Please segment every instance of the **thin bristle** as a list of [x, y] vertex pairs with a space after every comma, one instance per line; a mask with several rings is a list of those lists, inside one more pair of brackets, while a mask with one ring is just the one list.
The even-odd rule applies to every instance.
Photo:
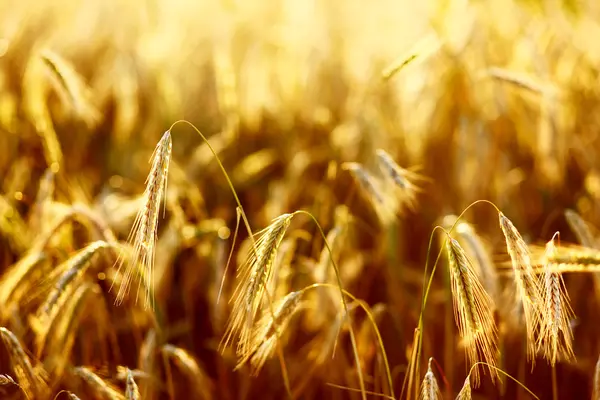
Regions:
[[[482, 286], [478, 279], [473, 265], [458, 242], [448, 235], [448, 239], [446, 243], [449, 262], [451, 290], [453, 299], [455, 319], [461, 336], [464, 342], [465, 350], [469, 363], [484, 361], [492, 366], [496, 366], [498, 353], [497, 344], [497, 331], [493, 316], [493, 302]], [[479, 371], [477, 367], [472, 372], [476, 387], [479, 383]], [[490, 374], [493, 382], [497, 376], [496, 370], [489, 366]]]
[[273, 277], [276, 254], [287, 229], [290, 225], [293, 214], [283, 214], [273, 220], [269, 226], [259, 233], [259, 237], [255, 244], [250, 250], [250, 254], [246, 262], [238, 268], [236, 276], [238, 283], [232, 298], [233, 306], [227, 328], [222, 343], [224, 348], [235, 335], [239, 337], [237, 348], [238, 355], [243, 355], [247, 353], [252, 330], [252, 326], [262, 306], [265, 289], [270, 283]]
[[[146, 307], [153, 305], [152, 293], [153, 283], [153, 275], [159, 211], [164, 196], [166, 201], [167, 180], [172, 148], [172, 141], [170, 131], [166, 131], [158, 143], [151, 158], [152, 168], [146, 180], [146, 189], [144, 193], [145, 205], [137, 214], [128, 239], [134, 248], [134, 254], [123, 274], [123, 282], [119, 288], [116, 301], [120, 305], [129, 291], [132, 276], [137, 269], [135, 264], [141, 263], [146, 274], [137, 273], [139, 282], [138, 287], [138, 293], [143, 279], [146, 290]], [[118, 262], [117, 272], [120, 273], [123, 262], [122, 256]]]
[[528, 247], [518, 231], [512, 223], [504, 214], [500, 212], [499, 217], [500, 225], [505, 238], [507, 249], [511, 259], [518, 299], [521, 304], [525, 321], [527, 336], [527, 356], [533, 363], [536, 350], [536, 343], [535, 336], [542, 317], [542, 312], [540, 308], [542, 296], [538, 281], [536, 280], [532, 266], [530, 254]]
[[574, 359], [574, 355], [572, 346], [573, 336], [570, 326], [570, 322], [575, 318], [574, 314], [571, 308], [569, 298], [561, 274], [552, 271], [550, 267], [551, 261], [549, 261], [556, 250], [554, 242], [554, 237], [546, 244], [546, 269], [544, 277], [544, 290], [543, 294], [544, 316], [541, 321], [540, 334], [538, 338], [538, 348], [542, 348], [544, 356], [553, 367], [559, 359], [567, 361]]

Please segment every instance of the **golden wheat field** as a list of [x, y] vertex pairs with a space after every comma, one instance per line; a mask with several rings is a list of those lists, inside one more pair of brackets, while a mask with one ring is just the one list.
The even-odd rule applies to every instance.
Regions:
[[600, 6], [593, 0], [390, 1], [330, 0], [222, 0], [56, 1], [2, 0], [0, 6], [0, 399], [224, 399], [585, 399], [600, 400], [600, 224]]

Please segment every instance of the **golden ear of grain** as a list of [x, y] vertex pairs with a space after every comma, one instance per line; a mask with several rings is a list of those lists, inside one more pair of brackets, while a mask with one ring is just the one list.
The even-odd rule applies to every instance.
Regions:
[[84, 382], [90, 388], [97, 398], [113, 400], [125, 400], [125, 397], [115, 388], [101, 378], [89, 368], [81, 366], [72, 368], [72, 373]]
[[134, 379], [132, 371], [128, 369], [127, 371], [126, 386], [126, 399], [129, 400], [138, 400], [140, 399], [140, 395], [138, 387]]
[[248, 346], [244, 349], [244, 353], [239, 354], [240, 359], [235, 369], [240, 369], [249, 359], [252, 365], [252, 374], [256, 376], [264, 364], [272, 355], [277, 346], [277, 332], [281, 335], [295, 312], [299, 309], [299, 305], [302, 297], [303, 291], [291, 292], [274, 304], [274, 319], [270, 312], [265, 311], [263, 315], [253, 328], [250, 337]]
[[41, 54], [41, 58], [49, 71], [50, 71], [58, 93], [73, 110], [78, 117], [91, 128], [96, 126], [102, 116], [91, 102], [91, 91], [85, 83], [84, 79], [78, 74], [73, 66], [62, 57], [56, 53], [49, 50], [44, 50]]
[[445, 229], [449, 229], [456, 223], [454, 230], [453, 232], [464, 251], [472, 262], [477, 274], [485, 289], [492, 299], [494, 303], [498, 303], [500, 292], [498, 279], [498, 272], [485, 243], [472, 225], [463, 220], [456, 222], [457, 218], [454, 214], [444, 217], [442, 225]]
[[570, 325], [571, 320], [575, 318], [569, 299], [564, 282], [560, 273], [552, 271], [552, 258], [556, 251], [554, 237], [546, 244], [545, 261], [544, 286], [543, 297], [544, 315], [541, 321], [540, 333], [537, 342], [538, 348], [543, 350], [544, 357], [553, 367], [558, 360], [570, 361], [575, 358], [572, 345], [573, 337]]
[[416, 196], [423, 190], [416, 183], [425, 179], [422, 176], [410, 170], [400, 167], [386, 151], [382, 149], [377, 149], [376, 154], [379, 166], [385, 177], [391, 181], [396, 187], [397, 199], [399, 203], [399, 207], [406, 207], [411, 210], [415, 210], [417, 201]]
[[420, 396], [420, 400], [440, 400], [442, 397], [440, 389], [436, 378], [431, 368], [431, 359], [430, 359], [427, 371], [422, 382], [421, 387]]
[[247, 354], [250, 339], [252, 332], [252, 326], [262, 305], [266, 287], [270, 285], [274, 271], [274, 263], [278, 249], [294, 214], [284, 214], [274, 219], [270, 225], [257, 234], [259, 236], [255, 244], [251, 249], [246, 262], [239, 267], [236, 275], [237, 285], [232, 298], [233, 306], [225, 333], [221, 343], [222, 348], [227, 346], [234, 336], [238, 336], [237, 352], [239, 356]]
[[471, 386], [470, 381], [470, 376], [467, 376], [463, 385], [463, 386], [458, 394], [456, 398], [456, 400], [471, 400], [472, 398]]
[[4, 374], [0, 374], [0, 385], [7, 385], [11, 384], [15, 385], [17, 384], [10, 375]]
[[31, 288], [30, 283], [36, 281], [40, 272], [45, 272], [47, 268], [39, 265], [47, 260], [46, 254], [42, 252], [33, 251], [28, 253], [4, 273], [0, 281], [0, 304], [3, 304], [0, 308], [0, 316], [4, 321], [8, 316], [9, 310], [14, 306], [20, 303], [24, 295], [26, 295]]
[[499, 215], [500, 226], [504, 235], [508, 252], [511, 260], [518, 300], [522, 306], [525, 321], [527, 336], [527, 349], [528, 359], [533, 362], [536, 350], [536, 333], [544, 316], [541, 308], [542, 300], [542, 296], [539, 282], [535, 277], [531, 261], [530, 253], [527, 245], [514, 225], [501, 211]]
[[193, 386], [195, 395], [193, 398], [204, 399], [213, 399], [213, 384], [207, 374], [197, 360], [186, 351], [184, 349], [168, 344], [167, 344], [162, 347], [162, 351], [164, 355], [174, 362], [177, 367], [187, 378]]
[[[455, 319], [461, 336], [464, 342], [467, 358], [470, 364], [480, 361], [484, 361], [494, 367], [497, 363], [498, 352], [497, 345], [497, 331], [493, 316], [493, 302], [479, 281], [474, 268], [458, 241], [448, 235], [446, 246], [449, 263], [451, 291], [453, 299]], [[476, 367], [472, 372], [476, 387], [479, 383], [479, 371]], [[488, 367], [493, 382], [498, 376], [497, 372], [493, 367]]]
[[[164, 196], [166, 205], [166, 194], [168, 173], [172, 150], [172, 141], [170, 131], [166, 131], [158, 143], [151, 158], [152, 166], [146, 181], [146, 188], [144, 194], [144, 206], [137, 214], [128, 239], [134, 248], [134, 255], [123, 273], [123, 282], [120, 286], [116, 299], [116, 304], [121, 304], [129, 289], [132, 277], [138, 269], [136, 264], [141, 264], [146, 274], [137, 273], [138, 281], [138, 293], [143, 281], [146, 291], [146, 300], [145, 307], [153, 306], [152, 290], [153, 286], [153, 274], [158, 221], [161, 202]], [[125, 259], [121, 256], [117, 262], [117, 272], [120, 273]]]
[[45, 376], [42, 375], [33, 368], [29, 357], [22, 346], [21, 343], [11, 331], [4, 327], [0, 327], [0, 335], [9, 355], [13, 370], [19, 385], [28, 398], [32, 399], [37, 398], [45, 398], [48, 388], [45, 382]]
[[341, 165], [343, 169], [347, 170], [358, 184], [362, 193], [370, 200], [378, 217], [383, 224], [389, 224], [395, 217], [398, 210], [398, 203], [395, 197], [390, 195], [380, 180], [376, 178], [364, 168], [361, 164], [354, 162], [348, 162]]

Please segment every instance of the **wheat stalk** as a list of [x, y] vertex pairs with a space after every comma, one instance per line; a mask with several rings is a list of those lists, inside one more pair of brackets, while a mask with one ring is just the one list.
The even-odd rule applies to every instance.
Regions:
[[532, 266], [530, 253], [527, 245], [516, 228], [508, 218], [501, 212], [499, 212], [499, 219], [501, 228], [505, 238], [507, 249], [511, 259], [518, 299], [522, 306], [526, 326], [527, 338], [527, 353], [528, 357], [533, 363], [536, 350], [536, 342], [535, 338], [536, 332], [543, 316], [540, 307], [542, 300], [542, 296], [538, 281], [536, 280]]
[[420, 400], [440, 400], [442, 397], [440, 389], [437, 381], [431, 367], [431, 363], [432, 359], [430, 358], [427, 371], [425, 375], [421, 385]]
[[[453, 300], [455, 320], [464, 343], [468, 361], [473, 364], [481, 360], [492, 366], [496, 365], [498, 352], [496, 343], [497, 337], [497, 331], [493, 317], [493, 302], [482, 286], [478, 279], [473, 265], [458, 242], [448, 234], [446, 246], [449, 261], [450, 281]], [[478, 368], [472, 371], [476, 387], [479, 383], [479, 377]], [[493, 382], [497, 376], [496, 370], [488, 366]]]
[[546, 253], [543, 300], [544, 308], [544, 316], [541, 321], [540, 334], [538, 338], [538, 348], [542, 348], [546, 359], [553, 367], [559, 359], [568, 361], [575, 358], [572, 346], [573, 336], [570, 327], [570, 321], [575, 317], [572, 308], [571, 310], [570, 301], [561, 274], [551, 270], [551, 259], [556, 250], [554, 241], [558, 233], [546, 244]]
[[[123, 283], [119, 288], [116, 300], [116, 304], [121, 304], [129, 289], [132, 276], [137, 269], [136, 264], [141, 263], [146, 273], [142, 274], [138, 273], [139, 282], [138, 291], [143, 279], [145, 281], [146, 291], [146, 308], [152, 304], [153, 273], [156, 241], [160, 204], [163, 197], [166, 205], [166, 195], [168, 172], [172, 149], [171, 131], [166, 131], [158, 143], [151, 158], [152, 166], [146, 181], [146, 188], [144, 193], [145, 205], [137, 214], [134, 223], [128, 238], [128, 242], [133, 243], [134, 254], [123, 275]], [[123, 258], [119, 257], [117, 270], [119, 274], [123, 265]]]
[[258, 233], [259, 237], [250, 251], [247, 261], [239, 267], [236, 276], [238, 282], [232, 298], [233, 306], [225, 333], [221, 345], [224, 348], [236, 334], [239, 338], [237, 349], [237, 354], [241, 356], [247, 354], [252, 331], [252, 326], [262, 305], [263, 296], [273, 277], [274, 263], [278, 249], [294, 214], [283, 214], [273, 220], [269, 226]]

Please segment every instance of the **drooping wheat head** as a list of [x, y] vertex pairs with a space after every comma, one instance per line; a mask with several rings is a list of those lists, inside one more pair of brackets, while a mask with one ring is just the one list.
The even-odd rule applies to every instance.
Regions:
[[360, 164], [355, 162], [347, 162], [342, 165], [342, 169], [348, 170], [361, 189], [361, 191], [370, 202], [382, 223], [386, 224], [393, 220], [397, 213], [399, 204], [395, 196], [390, 195], [391, 190], [386, 190], [385, 185], [368, 171]]
[[[498, 301], [500, 292], [498, 279], [498, 272], [484, 241], [471, 224], [461, 219], [455, 226], [453, 231], [458, 241], [475, 267], [476, 272], [486, 291], [490, 296], [494, 302]], [[454, 215], [449, 215], [443, 218], [443, 227], [448, 230], [455, 224], [457, 217]]]
[[504, 214], [500, 212], [499, 217], [500, 225], [505, 238], [507, 248], [511, 261], [516, 289], [517, 298], [521, 305], [525, 322], [527, 335], [527, 356], [533, 363], [536, 350], [536, 335], [542, 316], [542, 296], [539, 282], [536, 278], [532, 266], [530, 253], [527, 245], [514, 225]]
[[263, 305], [263, 297], [266, 289], [273, 278], [274, 263], [278, 249], [294, 214], [283, 214], [273, 220], [269, 226], [258, 233], [258, 238], [252, 247], [246, 262], [239, 267], [236, 274], [237, 285], [230, 301], [233, 305], [226, 331], [221, 344], [224, 349], [234, 337], [238, 336], [237, 353], [240, 357], [247, 354], [252, 333], [252, 326]]
[[551, 259], [556, 250], [555, 239], [558, 233], [546, 244], [546, 258], [545, 265], [543, 298], [544, 312], [541, 324], [537, 345], [543, 352], [544, 358], [553, 366], [560, 360], [568, 361], [574, 359], [573, 344], [572, 346], [573, 336], [570, 325], [571, 321], [574, 317], [574, 313], [571, 307], [569, 297], [562, 276], [559, 272], [552, 271]]
[[411, 210], [415, 209], [417, 201], [417, 195], [423, 190], [416, 184], [424, 179], [421, 175], [407, 169], [400, 167], [386, 151], [382, 149], [377, 149], [376, 154], [379, 166], [385, 177], [390, 180], [396, 187], [397, 199], [399, 204], [400, 212], [402, 207], [406, 207]]
[[[134, 250], [134, 255], [123, 273], [123, 282], [119, 289], [116, 300], [116, 304], [121, 304], [129, 289], [132, 277], [137, 270], [135, 264], [140, 263], [146, 272], [145, 276], [138, 273], [138, 292], [143, 280], [147, 280], [145, 284], [146, 290], [146, 307], [152, 305], [153, 272], [158, 221], [161, 202], [164, 198], [164, 208], [166, 208], [166, 196], [168, 172], [172, 149], [171, 131], [166, 131], [158, 143], [151, 158], [152, 166], [146, 181], [146, 188], [144, 194], [144, 206], [137, 214], [127, 241], [133, 244]], [[120, 273], [125, 261], [121, 256], [117, 263], [117, 272]]]
[[[455, 319], [461, 336], [463, 340], [468, 361], [471, 364], [480, 361], [484, 361], [492, 366], [497, 364], [498, 351], [497, 346], [497, 329], [495, 325], [493, 314], [493, 301], [485, 291], [477, 276], [475, 269], [457, 240], [448, 235], [446, 247], [449, 263], [450, 281], [453, 300]], [[476, 387], [479, 383], [479, 372], [477, 367], [472, 372]], [[497, 372], [492, 367], [488, 367], [493, 382], [497, 376]]]
[[298, 309], [301, 302], [303, 291], [295, 291], [288, 294], [273, 305], [274, 311], [274, 318], [269, 311], [264, 312], [261, 318], [253, 327], [245, 353], [241, 354], [236, 369], [241, 368], [249, 359], [252, 366], [252, 371], [253, 375], [257, 375], [263, 365], [272, 355], [276, 348], [278, 339], [277, 332], [280, 334], [284, 331], [291, 318]]

